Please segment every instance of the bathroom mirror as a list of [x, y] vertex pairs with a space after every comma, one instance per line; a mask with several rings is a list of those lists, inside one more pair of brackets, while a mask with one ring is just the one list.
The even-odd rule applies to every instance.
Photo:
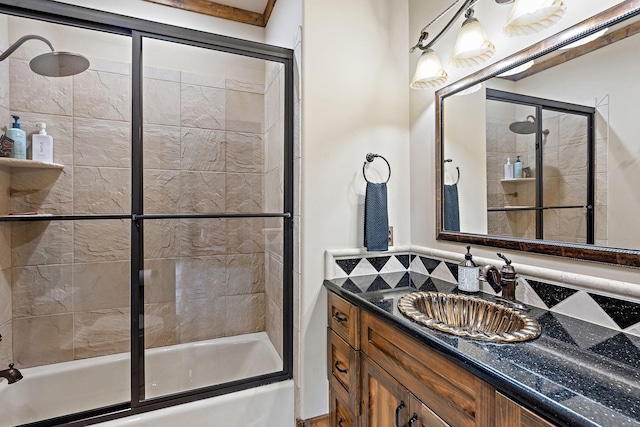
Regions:
[[640, 267], [640, 228], [635, 220], [640, 213], [640, 154], [638, 113], [640, 58], [636, 53], [640, 38], [640, 0], [624, 2], [436, 92], [437, 239], [446, 240], [636, 267]]

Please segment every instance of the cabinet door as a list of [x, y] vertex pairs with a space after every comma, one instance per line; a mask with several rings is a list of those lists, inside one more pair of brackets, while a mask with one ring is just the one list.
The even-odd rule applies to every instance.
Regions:
[[408, 427], [449, 427], [451, 426], [444, 421], [428, 407], [411, 394], [410, 399], [409, 412], [411, 416], [408, 422]]
[[330, 391], [329, 395], [330, 403], [330, 410], [329, 427], [357, 427], [357, 418], [351, 408], [349, 402], [349, 395], [341, 384], [337, 380], [336, 378], [330, 378]]
[[496, 393], [496, 427], [554, 427], [554, 425], [511, 400], [500, 393]]
[[391, 427], [389, 426], [403, 427], [407, 425], [409, 412], [409, 392], [392, 377], [367, 357], [365, 355], [362, 359], [362, 383], [363, 387], [362, 396], [362, 425], [369, 427]]

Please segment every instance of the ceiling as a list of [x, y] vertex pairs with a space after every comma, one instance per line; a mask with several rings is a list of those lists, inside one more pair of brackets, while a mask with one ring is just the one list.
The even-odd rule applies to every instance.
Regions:
[[262, 27], [266, 26], [274, 6], [277, 0], [176, 0], [143, 0], [150, 2], [217, 17], [220, 18]]

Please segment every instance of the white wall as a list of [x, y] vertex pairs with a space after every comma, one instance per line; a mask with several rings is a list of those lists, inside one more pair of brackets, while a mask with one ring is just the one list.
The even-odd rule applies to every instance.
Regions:
[[[406, 1], [390, 0], [305, 0], [304, 5], [303, 38], [302, 214], [302, 248], [301, 329], [301, 418], [307, 419], [328, 412], [326, 364], [326, 293], [322, 287], [323, 269], [323, 254], [326, 249], [363, 247], [363, 210], [365, 182], [362, 176], [362, 166], [368, 152], [381, 154], [391, 163], [392, 175], [389, 184], [389, 219], [394, 228], [396, 244], [409, 244], [409, 137], [408, 130], [409, 70], [406, 58], [409, 45], [407, 34], [408, 7]], [[372, 164], [371, 179], [386, 177], [386, 165], [378, 159]]]
[[[476, 176], [487, 176], [486, 164], [486, 100], [486, 95], [483, 84], [482, 90], [469, 94], [449, 97], [445, 100], [443, 108], [445, 126], [443, 134], [445, 139], [444, 148], [444, 159], [452, 159], [451, 163], [444, 163], [445, 173], [444, 180], [446, 185], [457, 181], [456, 167], [460, 167], [460, 179], [458, 183], [460, 220], [460, 230], [471, 233], [487, 234], [487, 186], [485, 181], [472, 178]], [[464, 123], [464, 126], [446, 126], [451, 123]]]
[[[464, 253], [463, 245], [439, 241], [435, 240], [435, 175], [430, 167], [425, 169], [424, 165], [435, 165], [435, 115], [433, 91], [411, 91], [410, 98], [411, 130], [411, 244]], [[496, 55], [490, 62], [501, 59], [620, 2], [616, 0], [564, 0], [569, 12], [556, 26], [536, 34], [524, 37], [508, 38], [502, 34], [502, 28], [511, 6], [504, 6], [491, 2], [478, 2], [475, 15], [483, 24], [489, 37], [497, 47]], [[513, 258], [514, 262], [619, 280], [635, 283], [639, 283], [637, 270], [569, 260], [538, 255], [531, 255], [520, 252], [507, 254]], [[427, 2], [420, 0], [409, 0], [410, 21], [409, 32], [412, 44], [416, 42], [422, 27], [451, 3], [447, 1]], [[443, 62], [447, 61], [447, 56], [454, 45], [458, 24], [436, 45], [436, 50], [441, 56]], [[486, 65], [460, 70], [448, 68], [451, 83], [482, 68]], [[474, 251], [480, 256], [495, 258], [496, 249], [475, 247]], [[410, 68], [414, 68], [419, 54], [415, 53], [409, 56]]]

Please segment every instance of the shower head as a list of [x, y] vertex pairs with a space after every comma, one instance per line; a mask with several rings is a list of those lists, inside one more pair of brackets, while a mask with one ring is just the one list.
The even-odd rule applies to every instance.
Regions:
[[40, 75], [51, 77], [62, 77], [75, 75], [87, 70], [90, 64], [87, 58], [79, 54], [68, 52], [53, 51], [35, 57], [30, 62], [30, 66], [31, 70]]
[[[514, 122], [509, 125], [509, 129], [513, 132], [517, 134], [527, 135], [528, 134], [532, 134], [537, 132], [537, 121], [533, 115], [528, 115], [525, 121]], [[549, 129], [542, 130], [542, 134], [546, 136], [549, 134]]]
[[34, 39], [39, 40], [47, 44], [52, 51], [38, 56], [30, 60], [30, 68], [36, 73], [44, 76], [53, 77], [58, 77], [71, 76], [87, 70], [90, 64], [87, 58], [79, 54], [55, 51], [51, 43], [43, 37], [35, 35], [27, 35], [20, 38], [3, 53], [0, 57], [0, 62], [8, 57], [19, 47], [28, 40]]
[[518, 121], [514, 122], [509, 125], [509, 129], [513, 132], [517, 134], [531, 134], [537, 132], [537, 121], [533, 115], [528, 115], [525, 121]]

